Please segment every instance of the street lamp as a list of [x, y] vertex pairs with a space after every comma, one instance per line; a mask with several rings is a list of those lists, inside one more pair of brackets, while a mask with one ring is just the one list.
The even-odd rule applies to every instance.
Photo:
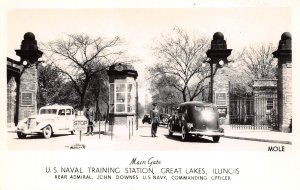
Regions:
[[25, 66], [29, 65], [27, 64], [29, 63], [25, 60], [21, 63]]
[[[210, 86], [209, 100], [212, 104], [213, 102], [213, 77], [215, 74], [218, 68], [222, 68], [224, 65], [228, 63], [227, 57], [231, 54], [232, 49], [227, 49], [227, 47], [226, 40], [224, 40], [224, 36], [221, 32], [217, 32], [213, 35], [213, 39], [211, 42], [211, 49], [209, 49], [206, 53], [208, 58], [205, 62], [210, 64], [211, 76], [210, 74], [211, 79]], [[215, 71], [214, 68], [214, 64], [216, 64]]]
[[33, 63], [28, 62], [27, 60], [23, 60], [22, 63], [22, 64], [25, 68], [30, 66], [31, 65], [37, 65], [41, 63], [44, 68], [46, 65], [45, 61], [41, 60], [38, 60]]

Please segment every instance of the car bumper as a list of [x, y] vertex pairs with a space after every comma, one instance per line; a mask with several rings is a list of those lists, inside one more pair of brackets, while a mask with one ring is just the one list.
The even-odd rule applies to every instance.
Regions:
[[19, 129], [15, 130], [16, 133], [20, 132], [27, 135], [36, 134], [42, 133], [42, 131], [37, 129], [25, 129], [27, 130], [23, 129]]
[[201, 135], [206, 136], [211, 136], [209, 137], [216, 136], [224, 136], [224, 133], [223, 132], [215, 131], [189, 131], [189, 134]]

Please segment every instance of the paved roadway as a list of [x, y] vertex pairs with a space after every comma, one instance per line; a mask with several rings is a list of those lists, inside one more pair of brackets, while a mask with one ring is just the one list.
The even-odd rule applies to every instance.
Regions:
[[[104, 136], [104, 125], [101, 126], [100, 140], [99, 137], [99, 128], [95, 126], [95, 134], [91, 136], [82, 135], [82, 143], [86, 145], [86, 149], [94, 150], [97, 149], [106, 150], [129, 151], [133, 150], [160, 151], [170, 150], [175, 151], [203, 151], [201, 150], [210, 151], [228, 151], [226, 150], [235, 151], [267, 151], [269, 146], [284, 146], [286, 151], [291, 151], [292, 145], [287, 145], [272, 143], [260, 142], [225, 138], [221, 138], [219, 143], [213, 143], [211, 137], [205, 137], [199, 138], [195, 137], [186, 142], [182, 142], [180, 134], [174, 134], [172, 137], [168, 136], [168, 131], [166, 126], [160, 126], [158, 129], [157, 137], [153, 138], [150, 133], [150, 124], [140, 124], [138, 131], [134, 130], [129, 141], [129, 130], [124, 130], [123, 135], [111, 137], [108, 133]], [[79, 141], [79, 134], [73, 135], [68, 134], [62, 135], [55, 135], [49, 139], [45, 139], [40, 136], [29, 136], [25, 139], [18, 139], [16, 133], [7, 132], [7, 146], [9, 150], [56, 150], [69, 149], [69, 147]]]

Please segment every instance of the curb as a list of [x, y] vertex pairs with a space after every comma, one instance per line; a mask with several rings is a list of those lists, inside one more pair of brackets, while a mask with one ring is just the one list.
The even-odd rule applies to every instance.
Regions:
[[254, 141], [264, 142], [277, 143], [284, 144], [288, 144], [292, 145], [292, 142], [291, 141], [277, 140], [260, 139], [254, 138], [243, 137], [231, 136], [230, 136], [225, 135], [222, 137], [226, 138], [235, 139], [245, 140]]

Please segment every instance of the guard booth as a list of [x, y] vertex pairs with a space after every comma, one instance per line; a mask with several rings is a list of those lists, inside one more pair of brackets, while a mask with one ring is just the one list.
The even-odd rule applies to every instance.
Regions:
[[132, 65], [126, 64], [119, 64], [110, 66], [107, 72], [109, 77], [109, 129], [112, 133], [114, 135], [120, 136], [127, 137], [129, 128], [127, 127], [131, 127], [131, 130], [137, 129], [138, 114], [138, 102], [137, 83], [136, 81], [138, 74]]

